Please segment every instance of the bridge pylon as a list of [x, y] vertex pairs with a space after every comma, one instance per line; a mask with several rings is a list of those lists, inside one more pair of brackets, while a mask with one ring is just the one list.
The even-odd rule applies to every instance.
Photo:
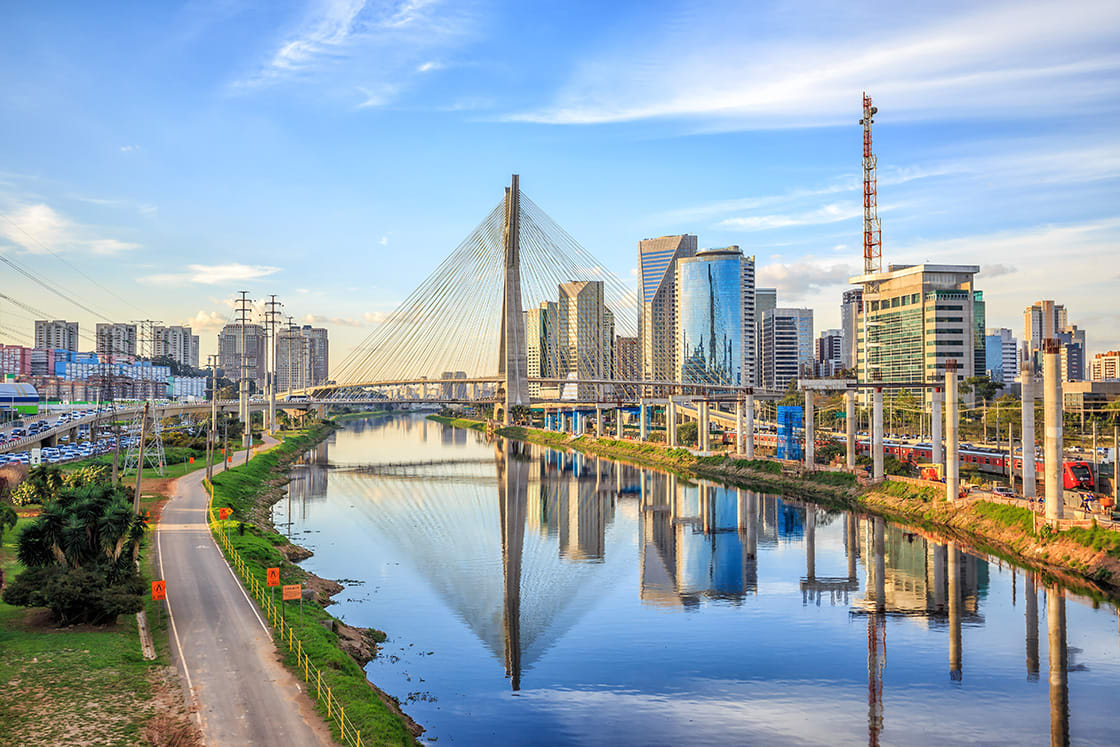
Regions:
[[519, 176], [515, 174], [511, 178], [511, 186], [506, 190], [504, 239], [505, 249], [503, 296], [499, 361], [499, 373], [502, 377], [502, 392], [499, 398], [504, 403], [503, 420], [507, 426], [510, 422], [510, 411], [513, 406], [530, 404], [524, 320], [522, 309], [520, 255], [520, 201]]

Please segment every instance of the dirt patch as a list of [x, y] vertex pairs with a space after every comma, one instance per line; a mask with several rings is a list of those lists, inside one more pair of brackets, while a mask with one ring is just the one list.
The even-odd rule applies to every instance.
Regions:
[[376, 657], [379, 651], [378, 638], [384, 640], [384, 634], [371, 629], [350, 626], [336, 619], [334, 628], [337, 635], [339, 648], [352, 657], [359, 665], [364, 667], [369, 661]]
[[307, 588], [314, 593], [316, 602], [325, 607], [333, 603], [332, 597], [342, 591], [345, 588], [337, 582], [329, 579], [325, 579], [307, 571], [306, 581]]
[[176, 478], [144, 478], [141, 483], [141, 494], [158, 495], [168, 498], [173, 497], [175, 488]]
[[144, 728], [144, 736], [148, 744], [158, 747], [192, 747], [205, 744], [197, 722], [187, 708], [182, 695], [182, 688], [178, 681], [177, 671], [172, 667], [160, 667], [153, 670], [149, 678], [152, 685], [152, 698], [153, 714]]
[[278, 551], [290, 562], [297, 563], [313, 556], [314, 554], [311, 550], [295, 544], [285, 544], [277, 547]]

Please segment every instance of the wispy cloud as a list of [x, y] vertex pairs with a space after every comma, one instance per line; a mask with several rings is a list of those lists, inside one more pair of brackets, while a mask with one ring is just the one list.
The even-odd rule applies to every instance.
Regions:
[[854, 268], [850, 264], [838, 263], [834, 260], [821, 260], [808, 258], [792, 263], [776, 262], [759, 267], [757, 274], [757, 287], [773, 287], [779, 290], [779, 305], [788, 305], [789, 301], [802, 302], [812, 293], [827, 289], [848, 285], [848, 280]]
[[216, 332], [220, 331], [222, 327], [229, 323], [231, 319], [229, 315], [214, 311], [199, 310], [193, 317], [177, 322], [182, 326], [190, 326], [193, 333], [204, 332]]
[[306, 314], [301, 320], [307, 324], [327, 324], [348, 327], [364, 327], [378, 324], [386, 318], [389, 314], [382, 312], [367, 312], [359, 317], [342, 317], [312, 314]]
[[224, 284], [240, 280], [251, 280], [271, 275], [279, 272], [281, 268], [261, 265], [248, 265], [237, 263], [220, 265], [204, 265], [196, 264], [188, 265], [187, 272], [157, 274], [140, 277], [141, 282], [156, 285], [174, 285], [184, 283], [190, 283], [210, 285]]
[[246, 90], [278, 85], [308, 85], [316, 92], [358, 98], [353, 104], [358, 108], [379, 107], [393, 101], [415, 77], [438, 70], [446, 65], [439, 55], [453, 50], [464, 41], [473, 37], [477, 24], [477, 16], [472, 9], [473, 3], [450, 6], [443, 0], [318, 0], [288, 32], [263, 64], [233, 85], [237, 89]]
[[140, 244], [102, 236], [99, 228], [77, 223], [44, 203], [20, 205], [0, 215], [0, 236], [10, 242], [33, 254], [46, 254], [50, 252], [82, 252], [100, 255], [112, 255], [139, 248]]
[[[962, 10], [948, 11], [940, 5], [912, 6], [886, 16], [861, 3], [800, 8], [796, 16], [813, 15], [818, 24], [792, 24], [788, 15], [768, 12], [763, 5], [714, 2], [703, 17], [631, 35], [635, 40], [586, 57], [548, 105], [513, 114], [508, 119], [552, 124], [594, 124], [652, 119], [686, 119], [716, 129], [797, 127], [851, 123], [862, 90], [872, 91], [892, 121], [937, 118], [1053, 116], [1090, 108], [1115, 110], [1120, 90], [1120, 56], [1115, 51], [1120, 32], [1120, 6], [1110, 0], [1085, 0], [1072, 9], [1066, 1], [1039, 0], [989, 6], [964, 4]], [[751, 30], [763, 28], [773, 33], [754, 35]]]
[[825, 224], [848, 220], [862, 216], [862, 210], [858, 205], [852, 204], [832, 203], [812, 211], [796, 214], [776, 214], [743, 216], [724, 219], [719, 223], [719, 227], [748, 231], [752, 231]]
[[140, 145], [126, 145], [120, 147], [120, 151], [126, 153], [135, 152], [140, 150]]

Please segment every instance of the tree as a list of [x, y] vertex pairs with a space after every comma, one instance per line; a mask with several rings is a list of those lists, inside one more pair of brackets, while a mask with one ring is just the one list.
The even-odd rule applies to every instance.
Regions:
[[18, 516], [12, 506], [8, 505], [0, 505], [0, 544], [2, 541], [4, 532], [8, 529], [14, 528], [18, 520]]
[[698, 439], [698, 427], [696, 422], [692, 421], [678, 425], [678, 443], [688, 446], [695, 445]]
[[973, 393], [986, 403], [992, 399], [997, 391], [1003, 388], [1003, 384], [998, 382], [994, 382], [986, 375], [981, 376], [975, 376], [966, 378], [961, 384], [959, 388], [962, 393]]
[[55, 500], [44, 505], [42, 513], [21, 532], [17, 545], [17, 558], [27, 568], [4, 592], [4, 602], [20, 606], [46, 606], [60, 624], [89, 623], [98, 624], [114, 620], [118, 614], [140, 611], [143, 587], [135, 566], [145, 526], [145, 518], [133, 512], [128, 491], [103, 480], [63, 488]]

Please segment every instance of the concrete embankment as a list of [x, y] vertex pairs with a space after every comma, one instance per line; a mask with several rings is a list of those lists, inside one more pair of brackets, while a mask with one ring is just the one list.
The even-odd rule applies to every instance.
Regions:
[[[1024, 506], [1000, 504], [980, 497], [951, 502], [944, 501], [944, 487], [925, 487], [891, 479], [877, 485], [860, 485], [851, 473], [823, 470], [807, 471], [795, 464], [768, 459], [744, 460], [725, 455], [700, 457], [682, 448], [671, 449], [659, 444], [588, 436], [570, 437], [566, 434], [517, 426], [495, 428], [496, 435], [562, 449], [570, 449], [676, 473], [771, 492], [845, 509], [875, 513], [898, 522], [913, 525], [961, 541], [981, 552], [993, 554], [1029, 567], [1094, 597], [1120, 598], [1120, 532], [1094, 526], [1055, 531]], [[454, 426], [486, 431], [485, 421], [430, 416], [434, 420]]]

